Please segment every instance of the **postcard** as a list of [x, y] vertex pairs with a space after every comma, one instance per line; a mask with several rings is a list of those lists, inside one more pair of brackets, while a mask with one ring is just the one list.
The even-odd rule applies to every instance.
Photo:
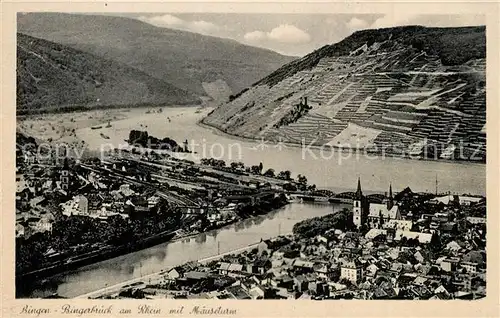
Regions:
[[3, 3], [2, 139], [2, 306], [6, 317], [233, 316], [264, 317], [284, 316], [498, 316], [498, 254], [492, 251], [498, 243], [498, 111], [498, 4], [494, 3], [260, 3], [49, 3]]

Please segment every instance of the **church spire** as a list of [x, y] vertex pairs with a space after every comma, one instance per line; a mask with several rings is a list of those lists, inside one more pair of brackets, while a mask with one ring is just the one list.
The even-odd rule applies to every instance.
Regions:
[[390, 182], [389, 191], [389, 196], [387, 202], [387, 208], [388, 210], [392, 209], [392, 208], [394, 205], [393, 197], [392, 192], [392, 185]]
[[358, 180], [357, 189], [355, 195], [355, 199], [361, 200], [362, 198], [362, 193], [360, 179], [358, 176]]

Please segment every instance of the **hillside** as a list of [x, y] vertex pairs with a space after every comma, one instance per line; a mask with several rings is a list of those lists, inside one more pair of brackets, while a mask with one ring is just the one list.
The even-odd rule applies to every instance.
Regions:
[[46, 110], [77, 109], [107, 106], [149, 104], [189, 104], [198, 103], [199, 99], [192, 94], [123, 64], [104, 59], [55, 43], [18, 33], [17, 38], [17, 114], [23, 114]]
[[[485, 127], [486, 120], [485, 61], [485, 27], [443, 28], [428, 28], [417, 26], [358, 31], [338, 43], [323, 47], [300, 59], [287, 64], [240, 93], [232, 101], [221, 106], [204, 119], [204, 123], [218, 128], [230, 134], [247, 137], [309, 145], [364, 148], [370, 151], [421, 156], [424, 149], [429, 149], [428, 145], [433, 145], [432, 157], [453, 159], [460, 144], [465, 146], [465, 156], [472, 160], [484, 160], [486, 136]], [[474, 153], [477, 159], [469, 158]]]
[[126, 64], [157, 78], [171, 83], [180, 88], [202, 95], [213, 95], [217, 98], [222, 90], [227, 95], [241, 90], [294, 59], [271, 51], [244, 45], [235, 41], [176, 30], [156, 27], [135, 19], [112, 16], [64, 14], [60, 13], [31, 13], [18, 16], [18, 31], [30, 35], [65, 45]]

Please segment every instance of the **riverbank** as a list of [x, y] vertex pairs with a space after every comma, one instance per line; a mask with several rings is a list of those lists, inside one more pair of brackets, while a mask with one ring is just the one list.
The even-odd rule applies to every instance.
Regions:
[[230, 134], [217, 127], [204, 122], [204, 117], [195, 124], [205, 129], [208, 129], [216, 135], [243, 142], [261, 143], [263, 147], [272, 147], [277, 148], [279, 144], [282, 148], [290, 147], [300, 149], [307, 152], [307, 149], [312, 150], [318, 150], [326, 153], [330, 158], [333, 153], [342, 154], [349, 154], [347, 158], [363, 156], [370, 159], [383, 159], [386, 157], [398, 159], [416, 160], [455, 164], [475, 164], [484, 166], [487, 161], [479, 160], [453, 160], [429, 157], [415, 156], [408, 153], [404, 154], [396, 153], [388, 151], [370, 151], [365, 148], [341, 147], [330, 144], [321, 145], [298, 143], [291, 143], [282, 141], [278, 143], [268, 140], [237, 135]]
[[72, 255], [56, 262], [51, 263], [43, 268], [20, 274], [16, 273], [16, 293], [21, 296], [31, 289], [30, 285], [32, 281], [40, 280], [74, 270], [87, 265], [96, 264], [100, 262], [149, 248], [153, 246], [165, 243], [173, 243], [177, 241], [189, 239], [209, 232], [218, 230], [238, 222], [243, 222], [248, 219], [260, 215], [265, 215], [288, 204], [288, 201], [276, 202], [264, 209], [261, 207], [252, 214], [242, 214], [224, 222], [215, 223], [207, 227], [201, 232], [194, 230], [188, 231], [180, 235], [177, 233], [179, 229], [174, 231], [170, 230], [150, 236], [135, 242], [131, 242], [118, 246], [106, 246], [96, 251], [78, 255]]
[[[147, 280], [155, 280], [159, 279], [169, 270], [176, 266], [172, 266], [172, 267], [164, 269], [160, 271], [130, 280], [108, 287], [92, 292], [75, 297], [77, 299], [84, 299], [105, 297], [107, 295], [116, 293], [128, 285], [139, 283], [141, 283]], [[259, 241], [248, 246], [240, 248], [198, 260], [197, 262], [202, 264], [208, 262], [219, 259], [225, 256], [250, 250], [257, 247]], [[181, 263], [176, 265], [177, 267], [185, 263]]]

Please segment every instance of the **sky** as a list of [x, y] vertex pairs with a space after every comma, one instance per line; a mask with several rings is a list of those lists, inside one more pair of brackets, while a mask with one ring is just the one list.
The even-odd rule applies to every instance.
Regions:
[[272, 50], [285, 55], [296, 56], [303, 56], [325, 45], [336, 43], [358, 30], [407, 25], [418, 25], [440, 27], [486, 25], [486, 18], [482, 15], [421, 15], [399, 12], [395, 14], [273, 14], [203, 13], [135, 13], [121, 14], [160, 27], [178, 29], [208, 35], [232, 39], [242, 43]]

